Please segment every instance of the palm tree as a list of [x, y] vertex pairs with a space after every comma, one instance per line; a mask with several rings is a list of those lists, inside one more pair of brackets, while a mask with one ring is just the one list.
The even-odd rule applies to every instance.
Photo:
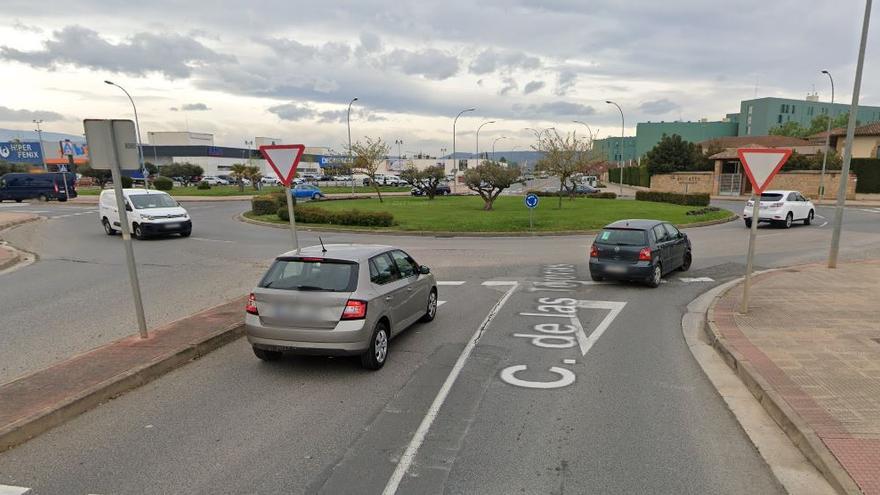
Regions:
[[260, 181], [262, 177], [260, 167], [256, 166], [245, 166], [245, 177], [251, 180], [253, 189], [258, 191]]
[[231, 166], [231, 170], [229, 175], [234, 178], [237, 182], [239, 187], [239, 192], [244, 192], [244, 184], [243, 179], [247, 177], [247, 169], [248, 167], [244, 164], [235, 164]]

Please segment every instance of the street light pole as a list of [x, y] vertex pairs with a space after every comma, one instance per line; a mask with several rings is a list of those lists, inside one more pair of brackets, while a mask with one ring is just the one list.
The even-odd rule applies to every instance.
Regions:
[[621, 196], [623, 192], [622, 190], [623, 174], [622, 168], [623, 160], [623, 147], [625, 127], [624, 115], [622, 110], [620, 106], [616, 103], [607, 99], [606, 103], [616, 106], [620, 113], [622, 126], [621, 129], [621, 137], [619, 147], [620, 159], [618, 169], [620, 171], [619, 184], [619, 189]]
[[479, 164], [480, 157], [479, 144], [479, 134], [482, 127], [486, 125], [495, 123], [497, 121], [486, 121], [479, 126], [476, 132], [476, 152], [478, 163]]
[[355, 191], [355, 184], [353, 167], [352, 154], [351, 129], [350, 123], [350, 119], [351, 107], [354, 102], [359, 100], [355, 96], [350, 102], [348, 106], [347, 115], [348, 144], [349, 167], [351, 168], [352, 180], [352, 195]]
[[498, 141], [503, 139], [507, 139], [507, 137], [505, 136], [504, 136], [496, 138], [493, 142], [492, 149], [492, 161], [495, 161], [495, 145], [497, 142]]
[[146, 189], [150, 189], [147, 178], [147, 171], [145, 170], [143, 152], [141, 143], [140, 128], [136, 106], [131, 96], [125, 88], [109, 80], [104, 80], [105, 84], [116, 86], [124, 92], [129, 99], [132, 105], [134, 113], [139, 161], [141, 171], [144, 176], [144, 184]]
[[827, 160], [830, 143], [830, 133], [832, 125], [832, 113], [834, 101], [834, 82], [832, 76], [828, 70], [822, 70], [821, 72], [827, 75], [831, 84], [831, 109], [829, 110], [825, 146], [825, 152], [823, 158], [819, 187], [819, 198], [824, 200], [825, 192], [824, 181], [825, 177]]
[[839, 245], [841, 233], [849, 172], [851, 163], [854, 133], [856, 122], [862, 76], [872, 0], [866, 0], [865, 12], [863, 22], [860, 45], [856, 70], [845, 144], [844, 154], [837, 197], [837, 201], [833, 226], [832, 240], [828, 263], [828, 268], [836, 268], [839, 251]]
[[37, 127], [36, 131], [38, 134], [39, 146], [41, 158], [42, 166], [45, 172], [49, 171], [48, 170], [45, 158], [44, 149], [43, 151], [42, 131], [40, 126], [43, 121], [42, 119], [36, 119], [32, 121]]
[[593, 134], [590, 127], [587, 123], [577, 120], [575, 120], [572, 122], [584, 125], [587, 129], [590, 137], [590, 149], [592, 149], [593, 141]]
[[458, 165], [456, 161], [456, 124], [459, 117], [463, 114], [467, 112], [471, 112], [476, 110], [476, 108], [468, 108], [460, 111], [454, 119], [453, 124], [452, 154], [453, 164], [453, 184], [457, 189], [457, 181]]

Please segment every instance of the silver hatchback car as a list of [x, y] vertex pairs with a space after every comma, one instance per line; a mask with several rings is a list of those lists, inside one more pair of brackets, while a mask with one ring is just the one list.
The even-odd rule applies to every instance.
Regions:
[[365, 368], [380, 369], [387, 359], [389, 340], [417, 321], [429, 322], [435, 318], [438, 304], [436, 282], [428, 267], [418, 264], [404, 251], [390, 246], [374, 245], [330, 244], [309, 247], [278, 256], [249, 297], [246, 308], [245, 331], [257, 357], [264, 360], [277, 360], [285, 352], [304, 354], [359, 355]]

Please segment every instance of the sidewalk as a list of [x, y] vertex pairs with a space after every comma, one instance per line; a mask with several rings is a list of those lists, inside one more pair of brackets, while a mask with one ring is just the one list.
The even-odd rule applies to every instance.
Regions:
[[20, 213], [0, 212], [0, 231], [24, 223], [36, 220], [40, 217], [34, 214], [26, 213]]
[[739, 283], [717, 298], [709, 310], [707, 333], [716, 348], [799, 448], [841, 492], [852, 493], [880, 494], [880, 305], [876, 302], [880, 288], [880, 261], [845, 263], [833, 271], [819, 265], [807, 265], [763, 274], [754, 278], [749, 315], [738, 313], [743, 287]]

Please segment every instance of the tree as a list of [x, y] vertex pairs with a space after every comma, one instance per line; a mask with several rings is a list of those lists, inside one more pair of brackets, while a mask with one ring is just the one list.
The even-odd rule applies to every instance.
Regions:
[[573, 177], [576, 173], [581, 172], [584, 167], [590, 160], [591, 156], [588, 140], [580, 140], [574, 132], [567, 135], [563, 139], [555, 130], [552, 134], [546, 132], [546, 137], [541, 138], [539, 144], [535, 149], [543, 151], [543, 156], [536, 164], [536, 170], [546, 172], [559, 178], [560, 184], [558, 199], [558, 208], [562, 208], [562, 196], [563, 190], [568, 189], [573, 199], [576, 184]]
[[773, 135], [803, 138], [808, 135], [808, 129], [803, 127], [801, 124], [795, 121], [789, 121], [770, 129], [769, 134]]
[[428, 167], [422, 170], [417, 169], [414, 165], [410, 165], [400, 174], [400, 178], [427, 196], [430, 200], [434, 199], [439, 185], [445, 178], [445, 171], [444, 167], [437, 165]]
[[[804, 138], [809, 136], [827, 131], [830, 116], [826, 114], [821, 114], [814, 117], [811, 121], [809, 127], [805, 127], [794, 121], [789, 121], [773, 128], [768, 132], [772, 135], [777, 135]], [[845, 112], [832, 119], [831, 124], [831, 129], [844, 128], [848, 125], [849, 113]]]
[[465, 171], [464, 176], [465, 185], [470, 189], [478, 193], [484, 201], [484, 210], [488, 211], [492, 210], [494, 201], [501, 193], [505, 189], [509, 188], [512, 184], [517, 183], [520, 172], [518, 168], [512, 167], [508, 168], [497, 163], [486, 160], [476, 167]]
[[682, 139], [680, 135], [674, 134], [670, 136], [664, 134], [656, 146], [646, 153], [646, 159], [648, 170], [651, 175], [669, 173], [678, 171], [693, 170], [697, 165], [695, 162], [697, 155], [697, 149], [696, 145]]
[[370, 182], [374, 187], [380, 202], [383, 202], [378, 183], [375, 178], [378, 172], [379, 167], [388, 155], [391, 147], [380, 138], [374, 140], [366, 136], [364, 144], [358, 141], [352, 145], [349, 151], [354, 158], [353, 168], [359, 169], [368, 176]]
[[147, 171], [150, 176], [155, 176], [158, 174], [158, 170], [159, 170], [157, 166], [150, 162], [145, 162], [144, 165]]
[[251, 180], [252, 186], [254, 190], [259, 190], [260, 181], [262, 177], [261, 171], [259, 167], [254, 165], [246, 166], [244, 170], [244, 177]]
[[198, 178], [204, 175], [204, 169], [200, 166], [188, 163], [171, 163], [173, 164], [163, 166], [161, 170], [163, 176], [170, 177], [179, 177], [183, 179], [184, 185], [197, 182]]
[[106, 170], [94, 169], [88, 164], [83, 164], [78, 167], [78, 172], [83, 176], [93, 178], [102, 189], [111, 179], [111, 170]]
[[244, 192], [244, 183], [243, 179], [245, 179], [247, 174], [247, 165], [243, 164], [234, 164], [231, 166], [230, 175], [233, 179], [237, 181], [239, 188], [239, 192]]

